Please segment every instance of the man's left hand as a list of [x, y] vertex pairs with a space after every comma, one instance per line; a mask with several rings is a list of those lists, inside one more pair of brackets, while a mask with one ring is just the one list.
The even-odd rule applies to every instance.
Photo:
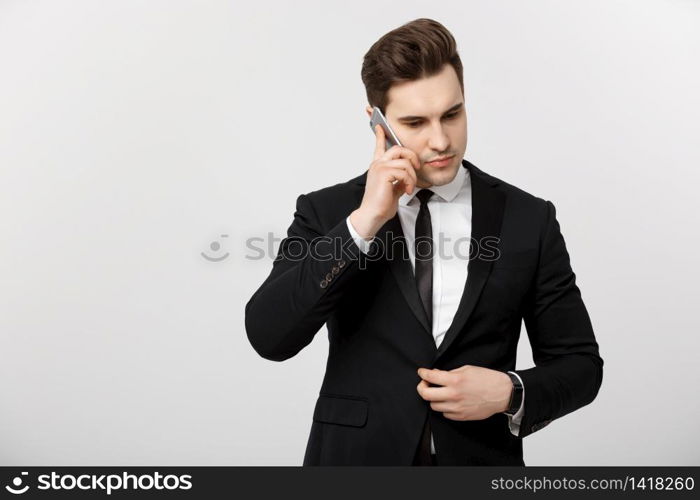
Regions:
[[[417, 387], [418, 394], [425, 400], [431, 402], [430, 406], [433, 410], [441, 412], [448, 419], [461, 421], [468, 420], [481, 420], [507, 410], [513, 388], [511, 380], [507, 373], [473, 365], [466, 365], [449, 371], [436, 369], [418, 368], [418, 374], [422, 379]], [[436, 384], [441, 387], [430, 387], [429, 383]]]

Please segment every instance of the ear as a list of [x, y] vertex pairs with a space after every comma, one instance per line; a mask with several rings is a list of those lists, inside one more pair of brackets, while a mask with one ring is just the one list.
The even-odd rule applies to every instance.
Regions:
[[373, 107], [369, 105], [367, 105], [366, 109], [367, 115], [371, 118], [373, 111]]

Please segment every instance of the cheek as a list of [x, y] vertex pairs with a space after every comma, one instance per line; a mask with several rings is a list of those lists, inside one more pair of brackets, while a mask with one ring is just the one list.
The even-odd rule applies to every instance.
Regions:
[[402, 142], [403, 146], [415, 152], [418, 157], [421, 158], [420, 152], [423, 151], [424, 145], [417, 138], [409, 136], [410, 135], [406, 134]]
[[451, 137], [454, 143], [462, 143], [466, 142], [466, 138], [467, 130], [466, 123], [459, 124], [461, 125], [455, 127], [452, 131]]

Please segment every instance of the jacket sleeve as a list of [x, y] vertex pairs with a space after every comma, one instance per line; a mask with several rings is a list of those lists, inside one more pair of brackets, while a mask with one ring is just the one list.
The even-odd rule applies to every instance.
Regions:
[[569, 256], [558, 224], [554, 205], [547, 200], [545, 221], [540, 238], [539, 262], [526, 303], [523, 316], [536, 367], [516, 371], [528, 391], [518, 437], [522, 438], [541, 429], [554, 420], [592, 402], [595, 398], [602, 383], [603, 365], [590, 319], [575, 281], [575, 274], [571, 269]]
[[245, 326], [248, 339], [258, 354], [269, 360], [282, 361], [292, 357], [311, 342], [314, 336], [323, 326], [342, 296], [347, 283], [361, 270], [362, 264], [359, 249], [348, 229], [345, 217], [341, 218], [336, 225], [323, 233], [320, 227], [320, 222], [308, 195], [301, 194], [297, 199], [294, 218], [287, 232], [287, 237], [282, 240], [270, 274], [245, 305]]

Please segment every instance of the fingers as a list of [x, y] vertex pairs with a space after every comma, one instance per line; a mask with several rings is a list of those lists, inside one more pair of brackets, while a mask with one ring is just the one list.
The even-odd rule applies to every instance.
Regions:
[[382, 164], [380, 168], [397, 168], [405, 170], [409, 174], [413, 180], [413, 185], [417, 184], [417, 176], [415, 170], [409, 162], [405, 159], [397, 159], [393, 160], [390, 160]]
[[399, 158], [405, 158], [409, 160], [415, 169], [421, 169], [421, 163], [418, 156], [415, 152], [408, 148], [396, 145], [393, 146], [387, 150], [386, 147], [386, 135], [381, 125], [377, 124], [375, 127], [375, 148], [373, 160], [375, 161], [379, 159], [388, 160]]
[[382, 170], [386, 176], [387, 174], [387, 180], [393, 184], [397, 183], [393, 181], [398, 181], [403, 182], [405, 190], [408, 194], [412, 193], [415, 188], [416, 182], [415, 174], [411, 175], [411, 173], [409, 173], [409, 169], [403, 168], [386, 168]]
[[417, 387], [417, 391], [422, 398], [427, 401], [440, 402], [447, 402], [452, 400], [453, 394], [452, 388], [448, 387], [430, 387], [426, 380], [421, 380]]
[[383, 154], [380, 158], [384, 160], [390, 160], [398, 158], [404, 158], [410, 161], [410, 162], [416, 170], [421, 168], [421, 164], [420, 160], [415, 152], [408, 148], [395, 145], [388, 149]]
[[463, 421], [467, 419], [463, 418], [462, 418], [458, 412], [443, 412], [443, 416], [448, 419], [450, 420], [459, 421]]
[[435, 369], [418, 368], [418, 375], [423, 379], [429, 382], [443, 386], [450, 385], [454, 380], [454, 374], [447, 371]]
[[457, 406], [455, 403], [449, 402], [430, 402], [430, 406], [432, 410], [443, 413], [447, 412], [448, 413], [456, 411]]
[[385, 153], [385, 137], [384, 130], [378, 123], [375, 127], [375, 131], [376, 139], [374, 155], [374, 160], [381, 158]]

